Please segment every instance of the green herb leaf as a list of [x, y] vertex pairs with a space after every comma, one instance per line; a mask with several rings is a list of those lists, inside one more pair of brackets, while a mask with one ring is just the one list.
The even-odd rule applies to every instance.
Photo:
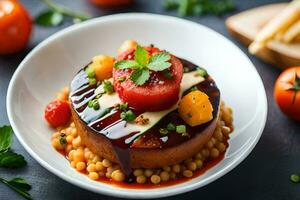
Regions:
[[191, 15], [198, 16], [206, 14], [222, 15], [235, 9], [235, 7], [231, 0], [166, 0], [164, 3], [164, 8], [167, 10], [177, 10], [178, 14], [181, 16], [186, 16]]
[[1, 152], [5, 151], [9, 149], [12, 143], [12, 135], [13, 131], [11, 126], [2, 126], [4, 127], [0, 127], [0, 152]]
[[150, 73], [149, 70], [145, 69], [140, 69], [142, 70], [137, 70], [132, 73], [130, 77], [133, 82], [137, 85], [142, 85], [147, 82], [150, 77]]
[[89, 81], [89, 85], [91, 86], [97, 84], [97, 80], [94, 78], [90, 78], [88, 79]]
[[22, 155], [14, 153], [15, 152], [4, 152], [0, 153], [0, 167], [13, 168], [19, 168], [25, 166], [27, 163]]
[[140, 67], [139, 63], [137, 61], [133, 60], [121, 60], [123, 61], [119, 61], [114, 64], [114, 67], [117, 69], [129, 69], [127, 68], [134, 69], [139, 69]]
[[169, 61], [171, 58], [170, 54], [169, 54], [166, 52], [160, 52], [162, 53], [157, 53], [152, 56], [151, 57], [148, 66], [148, 68], [154, 71], [162, 71], [170, 67], [171, 65], [171, 63], [166, 61]]
[[107, 80], [104, 80], [103, 83], [103, 88], [106, 93], [110, 94], [114, 92], [114, 90], [113, 86], [111, 82]]
[[119, 105], [119, 109], [123, 111], [126, 111], [128, 108], [128, 103], [123, 103]]
[[149, 54], [147, 50], [139, 45], [138, 45], [134, 55], [134, 60], [139, 64], [143, 66], [147, 65], [148, 63], [148, 54]]
[[60, 13], [55, 11], [49, 10], [47, 11], [42, 13], [35, 19], [36, 23], [42, 26], [56, 26], [60, 25], [63, 21], [64, 15]]
[[294, 183], [299, 183], [300, 181], [300, 176], [297, 174], [293, 174], [290, 176], [290, 180]]
[[31, 189], [31, 185], [26, 182], [27, 181], [21, 178], [13, 178], [12, 180], [8, 181], [10, 184], [21, 189], [26, 190], [27, 190], [27, 191]]
[[32, 198], [30, 194], [27, 192], [31, 189], [31, 185], [26, 182], [27, 181], [21, 178], [15, 178], [11, 180], [8, 181], [2, 178], [0, 178], [0, 182], [1, 182], [9, 187], [22, 196], [26, 199], [28, 200], [32, 200]]

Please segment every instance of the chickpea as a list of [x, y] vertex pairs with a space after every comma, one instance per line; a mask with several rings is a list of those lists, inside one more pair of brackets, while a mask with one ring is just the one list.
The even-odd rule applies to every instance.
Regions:
[[203, 164], [202, 160], [198, 159], [195, 160], [195, 161], [197, 168], [201, 168], [203, 165]]
[[[73, 121], [70, 125], [71, 127], [75, 128], [75, 124]], [[74, 130], [74, 129], [73, 128], [73, 130]], [[75, 129], [75, 130], [76, 130], [77, 129]]]
[[112, 166], [111, 166], [107, 168], [107, 172], [109, 173], [113, 173], [113, 171], [117, 170]]
[[201, 159], [203, 158], [201, 153], [197, 153], [195, 156], [196, 160], [197, 159], [203, 160]]
[[66, 138], [66, 140], [68, 144], [72, 144], [72, 142], [74, 138], [72, 135], [68, 135]]
[[172, 166], [172, 171], [175, 173], [179, 173], [180, 171], [180, 165], [177, 164]]
[[110, 162], [108, 159], [103, 159], [102, 163], [104, 167], [108, 167], [112, 166], [111, 160]]
[[214, 145], [212, 141], [211, 140], [207, 142], [206, 147], [209, 149], [213, 148]]
[[68, 156], [69, 160], [73, 160], [73, 156], [76, 151], [77, 150], [71, 150], [68, 154]]
[[71, 163], [71, 167], [76, 168], [76, 162], [75, 161], [71, 161], [70, 165]]
[[167, 167], [163, 167], [163, 170], [167, 172], [170, 172], [171, 171], [171, 167], [169, 166], [165, 166]]
[[190, 162], [189, 164], [188, 162], [187, 168], [192, 171], [195, 171], [197, 168], [197, 166], [195, 162]]
[[74, 128], [71, 133], [71, 134], [73, 137], [77, 137], [77, 130], [78, 129]]
[[54, 138], [52, 141], [52, 146], [56, 149], [60, 150], [64, 149], [64, 145], [61, 144], [59, 139], [58, 138]]
[[84, 162], [78, 162], [76, 165], [76, 169], [79, 171], [81, 171], [85, 169], [86, 167], [86, 163]]
[[52, 135], [52, 139], [57, 138], [59, 137], [61, 133], [60, 132], [56, 132]]
[[166, 171], [164, 171], [160, 173], [160, 177], [162, 181], [168, 181], [170, 177], [169, 173]]
[[229, 127], [225, 126], [223, 126], [222, 125], [221, 130], [223, 134], [228, 135], [230, 132], [231, 131]]
[[152, 175], [151, 178], [151, 182], [154, 184], [158, 184], [162, 181], [161, 180], [160, 176], [156, 175]]
[[216, 131], [215, 131], [213, 136], [215, 136], [213, 137], [219, 141], [222, 141], [223, 139], [223, 135], [220, 129], [218, 128], [217, 127]]
[[120, 182], [124, 180], [125, 180], [125, 175], [119, 170], [115, 170], [111, 175], [112, 179], [116, 181]]
[[90, 172], [95, 172], [96, 170], [96, 166], [93, 162], [91, 165], [90, 163], [87, 167], [87, 171]]
[[145, 169], [144, 174], [146, 177], [150, 177], [153, 173], [153, 170], [149, 169]]
[[96, 162], [96, 170], [99, 171], [103, 171], [104, 169], [104, 167], [102, 163], [100, 162]]
[[183, 173], [183, 176], [188, 177], [188, 178], [193, 176], [193, 172], [189, 170], [185, 170]]
[[205, 148], [201, 150], [201, 153], [204, 158], [208, 157], [209, 155], [209, 150]]
[[147, 180], [148, 179], [144, 176], [142, 175], [136, 177], [136, 182], [140, 184], [142, 184], [146, 182]]
[[136, 177], [139, 176], [143, 175], [143, 170], [141, 169], [135, 169], [133, 173], [135, 177], [136, 175]]
[[112, 174], [108, 172], [105, 173], [106, 178], [111, 178], [111, 176]]
[[77, 149], [73, 156], [73, 160], [76, 162], [84, 161], [84, 154], [82, 149]]
[[73, 138], [72, 144], [74, 148], [77, 148], [81, 146], [82, 144], [80, 136], [76, 137], [74, 140]]
[[119, 56], [124, 52], [132, 49], [136, 49], [137, 45], [137, 42], [133, 40], [127, 40], [123, 42], [121, 46], [120, 46], [118, 50], [118, 54]]
[[220, 143], [217, 145], [217, 149], [221, 152], [224, 152], [226, 149], [226, 147], [224, 143]]
[[91, 153], [90, 151], [86, 151], [85, 153], [84, 151], [84, 156], [87, 161], [90, 157]]
[[88, 175], [90, 179], [95, 180], [97, 180], [99, 177], [98, 173], [94, 172], [90, 172]]
[[99, 162], [100, 161], [100, 157], [97, 155], [95, 155], [92, 160], [94, 163]]
[[211, 148], [210, 154], [212, 158], [217, 158], [219, 155], [219, 150], [215, 148], [213, 148], [212, 150]]

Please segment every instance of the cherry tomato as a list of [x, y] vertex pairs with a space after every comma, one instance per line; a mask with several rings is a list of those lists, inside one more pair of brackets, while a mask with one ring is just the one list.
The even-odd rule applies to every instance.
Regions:
[[22, 5], [16, 0], [0, 0], [0, 53], [2, 55], [15, 53], [19, 51], [24, 48], [27, 43], [29, 39], [32, 27], [32, 23], [29, 15]]
[[45, 110], [45, 118], [50, 125], [54, 127], [62, 126], [67, 124], [68, 123], [69, 123], [71, 116], [71, 112], [69, 104], [65, 101], [55, 100], [50, 103], [47, 106]]
[[283, 113], [284, 113], [289, 117], [295, 120], [300, 121], [300, 66], [296, 67], [293, 67], [286, 70], [282, 72], [276, 81], [274, 89], [274, 96], [275, 100]]
[[114, 7], [128, 5], [134, 2], [132, 1], [134, 0], [90, 0], [90, 2], [96, 5], [102, 6], [105, 7]]
[[[173, 76], [168, 78], [160, 72], [152, 72], [149, 81], [144, 84], [145, 85], [138, 86], [129, 78], [132, 72], [133, 71], [129, 69], [125, 70], [119, 69], [113, 69], [113, 73], [114, 87], [119, 96], [123, 101], [128, 103], [131, 108], [142, 111], [157, 111], [166, 109], [170, 107], [178, 101], [181, 80], [183, 75], [183, 67], [181, 61], [174, 56], [171, 56], [171, 66], [169, 70]], [[157, 49], [149, 50], [149, 48], [145, 48], [150, 52], [157, 52]], [[123, 56], [128, 59], [133, 57], [132, 53], [130, 56]], [[126, 79], [123, 81], [118, 81], [121, 79]]]

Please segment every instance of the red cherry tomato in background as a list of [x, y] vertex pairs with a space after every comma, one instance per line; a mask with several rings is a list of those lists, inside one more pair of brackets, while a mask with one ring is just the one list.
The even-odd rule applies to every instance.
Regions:
[[55, 100], [50, 103], [47, 106], [45, 110], [45, 118], [49, 124], [53, 127], [56, 127], [65, 125], [69, 123], [71, 116], [71, 112], [69, 104], [65, 101]]
[[128, 5], [134, 2], [132, 1], [134, 0], [90, 0], [90, 2], [96, 5], [106, 7], [115, 7]]
[[295, 120], [300, 121], [300, 66], [298, 67], [293, 67], [286, 70], [282, 72], [276, 81], [274, 89], [274, 98], [282, 112], [286, 114], [289, 117]]
[[32, 27], [32, 23], [29, 15], [22, 5], [16, 0], [0, 0], [0, 53], [2, 55], [15, 53], [19, 51], [24, 48], [27, 43], [29, 39]]

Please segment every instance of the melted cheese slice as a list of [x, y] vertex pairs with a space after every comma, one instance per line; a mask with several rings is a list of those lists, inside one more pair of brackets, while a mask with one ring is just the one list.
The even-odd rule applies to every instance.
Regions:
[[[177, 109], [182, 96], [185, 91], [194, 86], [205, 80], [204, 78], [198, 75], [196, 71], [191, 72], [183, 74], [183, 78], [180, 87], [179, 99], [178, 102], [168, 109], [156, 112], [145, 112], [141, 114], [145, 118], [149, 119], [149, 122], [144, 125], [133, 123], [122, 122], [123, 126], [122, 132], [118, 131], [110, 130], [106, 129], [104, 135], [111, 139], [118, 139], [134, 132], [138, 133], [128, 139], [124, 142], [129, 143], [135, 138], [142, 134], [152, 127], [157, 123], [165, 116], [169, 113]], [[101, 108], [102, 109], [114, 107], [117, 104], [123, 103], [116, 92], [112, 94], [104, 94], [100, 97], [98, 101]], [[95, 95], [103, 93], [103, 86], [100, 85], [95, 91]], [[102, 117], [105, 118], [106, 116]]]

